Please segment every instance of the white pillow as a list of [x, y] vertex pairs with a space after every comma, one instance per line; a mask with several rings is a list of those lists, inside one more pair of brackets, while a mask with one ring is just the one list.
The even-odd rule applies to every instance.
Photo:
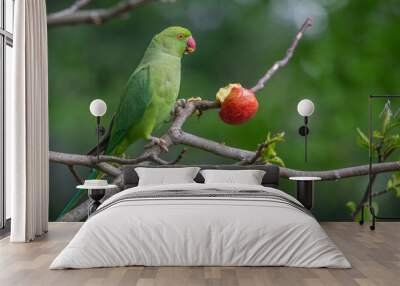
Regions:
[[204, 178], [206, 183], [227, 183], [242, 184], [257, 185], [261, 185], [263, 178], [265, 174], [265, 171], [259, 170], [219, 170], [207, 169], [200, 172]]
[[171, 168], [152, 168], [136, 167], [135, 170], [139, 177], [139, 186], [154, 185], [174, 184], [195, 183], [193, 179], [195, 178], [200, 169], [201, 168], [195, 167]]

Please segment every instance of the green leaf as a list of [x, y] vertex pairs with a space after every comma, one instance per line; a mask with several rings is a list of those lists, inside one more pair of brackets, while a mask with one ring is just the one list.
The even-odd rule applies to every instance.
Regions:
[[388, 180], [386, 186], [387, 190], [393, 190], [395, 193], [396, 197], [400, 197], [400, 172], [395, 172]]
[[357, 144], [362, 147], [369, 149], [369, 139], [358, 127], [357, 130], [357, 134], [358, 132], [357, 139]]
[[382, 133], [384, 136], [386, 132], [388, 127], [389, 127], [392, 120], [392, 114], [390, 110], [389, 109], [385, 109], [385, 110], [382, 123]]
[[397, 135], [393, 135], [387, 136], [385, 137], [383, 142], [385, 147], [388, 148], [394, 148], [396, 149], [400, 147], [400, 135], [396, 134]]
[[[370, 221], [372, 217], [371, 216], [369, 208], [369, 205], [364, 205], [362, 211], [364, 214], [364, 221], [366, 222]], [[356, 208], [356, 204], [354, 201], [351, 201], [347, 202], [346, 206], [349, 210], [352, 215], [355, 212]], [[375, 211], [375, 215], [378, 215], [379, 209], [379, 205], [375, 202], [373, 202], [372, 205]], [[355, 218], [354, 220], [357, 222], [360, 222], [361, 220], [361, 211]]]
[[377, 202], [372, 202], [372, 205], [375, 211], [375, 215], [377, 216], [379, 212], [379, 206]]
[[395, 132], [398, 127], [399, 129], [400, 125], [400, 119], [396, 118], [398, 119], [392, 121], [386, 128], [386, 133], [393, 132]]
[[378, 139], [382, 139], [384, 138], [383, 134], [379, 131], [378, 130], [374, 130], [373, 133], [373, 138]]
[[279, 157], [275, 156], [277, 157], [271, 158], [268, 160], [268, 163], [283, 167], [285, 167], [284, 161]]
[[347, 201], [346, 207], [351, 211], [349, 212], [354, 213], [356, 209], [356, 205], [354, 201], [350, 201], [348, 203]]
[[270, 132], [268, 132], [266, 140], [264, 142], [266, 145], [265, 149], [262, 151], [261, 158], [262, 162], [282, 166], [284, 166], [284, 161], [277, 155], [276, 146], [279, 143], [284, 141], [285, 132], [278, 133], [272, 136]]
[[387, 186], [386, 187], [387, 189], [391, 189], [394, 188], [394, 185], [392, 180], [390, 178], [387, 182]]

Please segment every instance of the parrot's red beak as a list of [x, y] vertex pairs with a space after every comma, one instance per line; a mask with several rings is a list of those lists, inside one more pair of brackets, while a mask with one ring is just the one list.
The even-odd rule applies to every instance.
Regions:
[[187, 45], [185, 52], [187, 53], [191, 53], [195, 51], [196, 47], [196, 43], [193, 37], [191, 36], [188, 38]]

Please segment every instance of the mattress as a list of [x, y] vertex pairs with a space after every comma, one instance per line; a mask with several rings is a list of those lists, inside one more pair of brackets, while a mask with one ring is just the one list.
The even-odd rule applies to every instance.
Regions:
[[50, 265], [50, 269], [109, 267], [141, 265], [148, 266], [277, 266], [351, 268], [350, 264], [343, 254], [330, 239], [310, 212], [291, 196], [277, 189], [254, 185], [228, 184], [193, 184], [142, 186], [128, 189], [117, 194], [106, 200], [99, 208], [84, 224], [72, 240]]

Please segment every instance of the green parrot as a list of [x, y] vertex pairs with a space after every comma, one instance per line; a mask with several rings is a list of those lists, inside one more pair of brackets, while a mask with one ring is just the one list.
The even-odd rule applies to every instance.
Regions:
[[[191, 53], [196, 49], [196, 43], [191, 33], [188, 29], [176, 26], [177, 27], [169, 27], [153, 37], [144, 54], [143, 58], [130, 77], [125, 88], [125, 92], [120, 101], [119, 106], [112, 123], [111, 131], [108, 136], [104, 138], [100, 144], [100, 150], [103, 154], [117, 156], [121, 156], [132, 143], [142, 138], [150, 140], [152, 144], [158, 144], [161, 148], [166, 149], [165, 142], [161, 139], [153, 136], [152, 132], [167, 120], [178, 96], [180, 86], [181, 72], [181, 60], [184, 54]], [[85, 192], [83, 191], [76, 193], [63, 210], [59, 216], [62, 216], [75, 207], [81, 200]], [[98, 171], [93, 171], [89, 178], [97, 178], [101, 176]], [[88, 154], [94, 154], [97, 148], [93, 148]]]

